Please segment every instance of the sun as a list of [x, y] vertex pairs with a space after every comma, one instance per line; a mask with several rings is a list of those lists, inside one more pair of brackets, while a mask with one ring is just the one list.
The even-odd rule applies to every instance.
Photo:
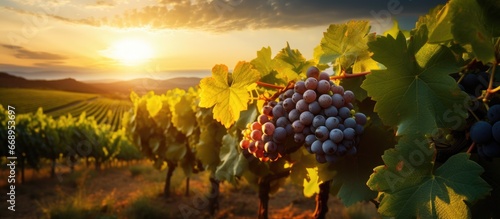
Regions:
[[136, 66], [144, 63], [148, 61], [153, 58], [154, 52], [151, 45], [147, 42], [143, 40], [139, 39], [123, 39], [113, 43], [109, 48], [103, 51], [103, 54], [108, 57], [118, 61], [122, 64], [128, 66]]

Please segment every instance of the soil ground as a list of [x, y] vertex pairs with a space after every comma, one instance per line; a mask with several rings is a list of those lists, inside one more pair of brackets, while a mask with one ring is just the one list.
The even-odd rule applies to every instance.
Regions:
[[[151, 218], [153, 214], [147, 214], [153, 211], [162, 213], [156, 217], [168, 218], [257, 218], [257, 213], [259, 200], [256, 191], [244, 181], [236, 186], [225, 183], [221, 183], [220, 187], [219, 210], [214, 217], [210, 216], [208, 212], [208, 203], [205, 195], [209, 190], [208, 173], [195, 174], [190, 181], [189, 196], [185, 196], [185, 182], [182, 171], [179, 169], [174, 172], [171, 189], [172, 193], [170, 198], [163, 198], [162, 193], [166, 171], [157, 171], [146, 162], [130, 166], [113, 167], [98, 171], [81, 169], [72, 174], [66, 172], [55, 178], [50, 178], [47, 170], [38, 172], [27, 171], [27, 183], [16, 185], [16, 201], [15, 212], [7, 211], [8, 203], [4, 200], [0, 202], [0, 218], [46, 218], [58, 209], [67, 210], [72, 207], [93, 209], [97, 213], [101, 212], [100, 216], [88, 216], [83, 218]], [[269, 203], [269, 218], [311, 218], [315, 207], [314, 197], [308, 198], [304, 197], [300, 187], [287, 182], [279, 191], [271, 196]], [[349, 208], [344, 207], [336, 197], [330, 196], [327, 218], [379, 218], [372, 203], [360, 203]], [[8, 187], [3, 183], [0, 188], [1, 199], [7, 199]], [[7, 176], [6, 170], [1, 170], [0, 176], [5, 180]], [[70, 213], [60, 218], [72, 217]], [[141, 200], [144, 205], [137, 204]], [[133, 177], [132, 170], [136, 170]]]

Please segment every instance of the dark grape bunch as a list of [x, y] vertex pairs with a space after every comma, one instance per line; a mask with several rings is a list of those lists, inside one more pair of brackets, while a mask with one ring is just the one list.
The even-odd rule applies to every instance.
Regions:
[[321, 72], [315, 67], [310, 67], [307, 72], [307, 80], [295, 82], [294, 89], [287, 90], [279, 96], [278, 101], [269, 101], [262, 109], [262, 113], [254, 123], [250, 124], [243, 132], [244, 137], [240, 144], [241, 148], [248, 151], [258, 158], [264, 161], [277, 159], [286, 153], [286, 139], [293, 139], [294, 143], [304, 145], [310, 153], [315, 153], [318, 163], [335, 162], [345, 155], [355, 155], [357, 151], [357, 145], [368, 118], [362, 113], [355, 113], [353, 104], [355, 97], [354, 93], [349, 90], [344, 91], [343, 87], [334, 84], [327, 73]]
[[479, 121], [473, 124], [470, 130], [470, 136], [472, 140], [478, 145], [478, 154], [483, 157], [493, 158], [496, 157], [500, 157], [500, 104], [497, 104], [490, 107], [487, 113], [488, 121]]

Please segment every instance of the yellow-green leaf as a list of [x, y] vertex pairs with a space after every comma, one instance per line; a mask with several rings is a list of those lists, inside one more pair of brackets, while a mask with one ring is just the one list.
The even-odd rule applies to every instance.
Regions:
[[205, 78], [201, 80], [200, 85], [201, 90], [199, 106], [207, 108], [214, 107], [213, 110], [214, 119], [222, 123], [226, 128], [230, 127], [233, 123], [239, 119], [241, 111], [246, 110], [250, 99], [250, 95], [247, 88], [251, 85], [259, 80], [260, 74], [257, 70], [253, 69], [251, 64], [247, 62], [239, 62], [236, 66], [233, 73], [229, 73], [227, 66], [223, 65], [216, 65], [212, 70], [212, 77]]

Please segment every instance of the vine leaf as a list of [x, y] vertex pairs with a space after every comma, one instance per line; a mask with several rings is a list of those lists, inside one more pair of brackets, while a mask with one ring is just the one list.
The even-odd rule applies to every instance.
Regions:
[[247, 109], [247, 106], [250, 99], [248, 91], [248, 87], [258, 81], [260, 77], [260, 74], [257, 70], [253, 69], [251, 64], [247, 62], [239, 62], [236, 66], [232, 74], [229, 73], [226, 65], [216, 65], [212, 70], [212, 77], [205, 78], [201, 80], [200, 85], [201, 90], [199, 106], [207, 108], [214, 107], [213, 112], [214, 118], [228, 128], [238, 120], [240, 116], [240, 112]]
[[[463, 44], [469, 44], [472, 46], [472, 50], [475, 56], [480, 60], [486, 63], [489, 62], [493, 62], [495, 58], [494, 47], [492, 37], [494, 33], [499, 33], [500, 29], [500, 25], [498, 25], [498, 15], [489, 20], [479, 4], [479, 1], [457, 0], [453, 0], [448, 3], [451, 19], [451, 31], [456, 41]], [[498, 14], [499, 7], [497, 3], [493, 3], [493, 1], [489, 1], [492, 5], [488, 9], [496, 8]], [[493, 4], [497, 4], [495, 8]]]
[[167, 93], [170, 110], [172, 113], [172, 123], [179, 131], [188, 136], [192, 135], [197, 125], [195, 112], [191, 107], [187, 107], [194, 103], [197, 97], [198, 93], [194, 89], [190, 88], [187, 92], [178, 88], [168, 91]]
[[147, 99], [147, 104], [146, 106], [149, 113], [151, 117], [154, 117], [159, 113], [163, 106], [162, 99], [160, 96], [154, 95]]
[[400, 180], [396, 178], [380, 177], [374, 177], [373, 175], [387, 175], [389, 171], [394, 175], [399, 175], [398, 169], [400, 169], [401, 163], [399, 157], [400, 155], [395, 149], [393, 154], [385, 154], [384, 159], [387, 167], [378, 167], [367, 184], [371, 189], [385, 192], [378, 211], [385, 217], [410, 218], [470, 218], [470, 212], [465, 202], [470, 203], [486, 196], [491, 190], [490, 186], [480, 177], [484, 170], [481, 166], [469, 159], [469, 154], [463, 153], [457, 154], [448, 159], [446, 162], [433, 173], [429, 171], [423, 172], [412, 172], [411, 178], [404, 178], [405, 183], [400, 186], [390, 189], [384, 186], [379, 186], [387, 183], [380, 181], [395, 180]]
[[[412, 134], [421, 135], [423, 131], [431, 133], [438, 128], [450, 128], [464, 121], [466, 113], [464, 101], [468, 97], [460, 91], [454, 79], [448, 75], [458, 70], [455, 59], [451, 51], [442, 45], [426, 44], [427, 34], [425, 25], [412, 35], [408, 46], [404, 35], [400, 32], [395, 39], [390, 35], [386, 37], [382, 36], [375, 41], [368, 44], [370, 49], [374, 52], [373, 59], [386, 66], [386, 70], [373, 70], [371, 75], [367, 75], [361, 87], [377, 102], [374, 110], [378, 113], [384, 124], [391, 126], [398, 126], [396, 135]], [[460, 119], [449, 119], [450, 114]]]
[[368, 21], [350, 21], [345, 24], [340, 24], [330, 25], [321, 41], [321, 48], [315, 48], [315, 60], [319, 60], [320, 64], [325, 64], [330, 62], [334, 62], [334, 65], [342, 69], [347, 69], [352, 66], [353, 72], [363, 72], [378, 68], [377, 63], [371, 59], [370, 54], [366, 43], [374, 39], [375, 34], [369, 34], [370, 26]]
[[225, 180], [232, 183], [235, 182], [236, 176], [241, 176], [246, 169], [247, 169], [248, 163], [247, 159], [244, 157], [243, 153], [240, 153], [238, 149], [238, 138], [230, 134], [225, 134], [222, 140], [222, 146], [220, 149], [220, 158], [221, 164], [217, 168], [215, 175], [218, 180]]

